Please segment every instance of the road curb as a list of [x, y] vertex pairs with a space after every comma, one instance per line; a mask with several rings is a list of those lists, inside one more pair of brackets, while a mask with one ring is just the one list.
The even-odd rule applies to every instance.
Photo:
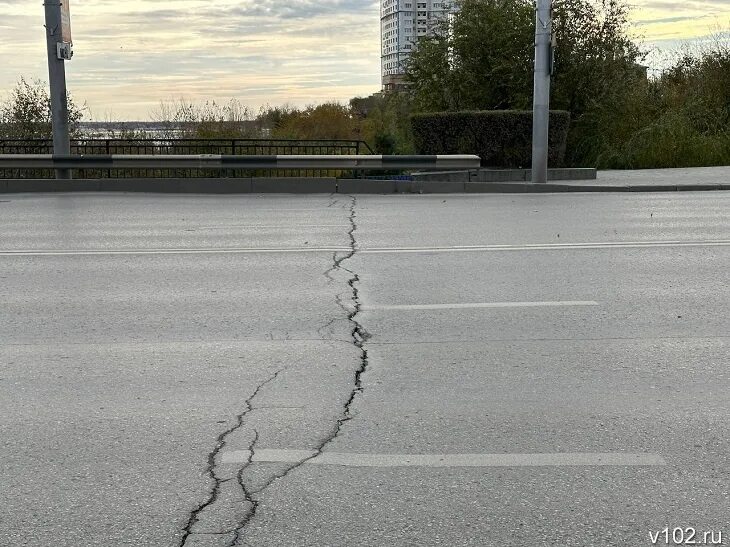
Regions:
[[366, 179], [304, 178], [285, 178], [132, 179], [84, 179], [66, 180], [44, 179], [0, 179], [0, 193], [114, 192], [217, 194], [283, 193], [292, 194], [302, 193], [319, 194], [325, 193], [360, 194], [438, 194], [453, 193], [553, 193], [587, 192], [594, 193], [629, 192], [660, 192], [717, 191], [730, 190], [730, 183], [665, 185], [658, 184], [636, 185], [564, 184], [557, 183], [537, 184], [525, 182], [486, 182], [373, 180]]
[[[500, 183], [510, 183], [514, 182], [529, 183], [532, 179], [532, 169], [483, 169], [430, 172], [417, 172], [411, 174], [413, 180], [420, 181], [437, 182]], [[563, 181], [572, 181], [593, 180], [597, 179], [597, 168], [553, 168], [548, 170], [548, 181], [558, 182]]]

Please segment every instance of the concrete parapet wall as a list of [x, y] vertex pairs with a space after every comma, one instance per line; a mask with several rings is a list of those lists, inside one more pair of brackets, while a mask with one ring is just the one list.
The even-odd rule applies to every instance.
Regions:
[[[414, 180], [448, 182], [531, 182], [533, 172], [529, 169], [480, 169], [476, 170], [448, 171], [416, 173], [411, 174]], [[595, 180], [597, 176], [597, 170], [593, 168], [560, 168], [548, 170], [548, 180], [555, 181]]]
[[213, 194], [285, 193], [332, 194], [372, 194], [497, 193], [548, 193], [571, 192], [658, 192], [730, 190], [730, 182], [702, 183], [697, 182], [624, 184], [594, 182], [572, 182], [537, 184], [521, 181], [472, 181], [416, 179], [412, 181], [394, 180], [316, 178], [292, 178], [255, 178], [153, 179], [145, 178], [56, 180], [52, 179], [0, 179], [0, 193], [107, 192], [123, 192]]

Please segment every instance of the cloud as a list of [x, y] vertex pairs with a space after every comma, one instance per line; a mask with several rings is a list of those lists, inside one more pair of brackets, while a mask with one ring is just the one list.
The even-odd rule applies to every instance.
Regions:
[[326, 15], [334, 16], [345, 13], [350, 14], [369, 14], [378, 9], [378, 1], [356, 0], [295, 0], [284, 2], [277, 0], [246, 0], [241, 5], [231, 9], [229, 14], [248, 17], [275, 17], [285, 19], [306, 19]]
[[[177, 0], [173, 5], [167, 0], [70, 0], [76, 56], [67, 65], [69, 87], [77, 99], [86, 100], [94, 112], [111, 112], [122, 118], [145, 119], [160, 101], [184, 97], [190, 100], [214, 99], [222, 102], [233, 97], [254, 108], [262, 104], [292, 103], [301, 105], [329, 100], [346, 100], [352, 96], [372, 93], [380, 88], [379, 0]], [[730, 26], [730, 0], [631, 0], [637, 4], [633, 14], [636, 27], [651, 47], [674, 43], [667, 40], [692, 40], [710, 33], [710, 27], [724, 21]], [[46, 78], [46, 68], [42, 5], [22, 0], [0, 0], [0, 11], [3, 15], [0, 45], [5, 53], [0, 78], [0, 94], [12, 87], [19, 76]]]
[[678, 17], [671, 17], [655, 19], [648, 19], [640, 20], [633, 22], [638, 26], [653, 25], [663, 23], [674, 23], [692, 20], [696, 18], [689, 16], [680, 16]]

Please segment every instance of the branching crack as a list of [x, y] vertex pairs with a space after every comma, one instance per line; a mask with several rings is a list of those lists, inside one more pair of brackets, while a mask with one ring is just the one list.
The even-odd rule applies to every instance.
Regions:
[[[357, 229], [356, 216], [357, 197], [351, 196], [349, 220], [350, 226], [348, 233], [350, 248], [346, 254], [339, 256], [336, 252], [333, 256], [333, 265], [324, 274], [331, 283], [335, 280], [330, 275], [339, 269], [350, 274], [347, 284], [350, 290], [350, 306], [337, 294], [336, 301], [346, 314], [346, 319], [351, 325], [350, 335], [352, 344], [359, 350], [359, 365], [355, 372], [353, 388], [343, 407], [340, 416], [329, 433], [321, 440], [311, 455], [287, 467], [282, 471], [273, 475], [254, 491], [245, 482], [244, 473], [254, 462], [259, 435], [254, 429], [254, 437], [248, 448], [247, 460], [239, 470], [236, 477], [247, 504], [247, 509], [235, 528], [227, 533], [234, 534], [227, 547], [234, 547], [239, 544], [248, 545], [244, 537], [245, 529], [256, 515], [260, 502], [260, 495], [278, 480], [282, 479], [304, 464], [320, 455], [326, 446], [338, 436], [344, 424], [353, 418], [351, 407], [358, 395], [363, 391], [362, 376], [367, 371], [368, 355], [365, 345], [370, 335], [358, 320], [361, 309], [360, 293], [358, 287], [360, 276], [342, 265], [357, 254], [357, 244], [355, 233]], [[242, 426], [245, 418], [253, 409], [252, 402], [262, 388], [278, 376], [283, 368], [261, 384], [246, 402], [246, 408], [237, 418], [237, 423], [219, 436], [214, 450], [209, 454], [206, 472], [214, 482], [213, 487], [207, 499], [191, 513], [180, 547], [184, 546], [201, 511], [216, 501], [222, 481], [215, 473], [215, 461], [218, 454], [225, 446], [227, 437]], [[336, 318], [321, 329], [328, 327], [336, 321], [345, 318]]]
[[237, 415], [235, 424], [223, 432], [217, 437], [215, 445], [213, 449], [208, 455], [206, 468], [204, 474], [208, 475], [213, 482], [211, 489], [206, 499], [191, 512], [186, 525], [183, 530], [183, 535], [178, 546], [184, 547], [190, 535], [194, 534], [193, 528], [198, 521], [200, 513], [208, 507], [216, 502], [220, 493], [221, 485], [232, 479], [221, 479], [216, 472], [217, 459], [218, 455], [226, 445], [226, 439], [233, 433], [242, 427], [246, 416], [254, 410], [252, 403], [263, 387], [275, 380], [284, 369], [282, 368], [256, 387], [253, 393], [245, 401], [245, 409], [241, 413]]
[[259, 504], [258, 500], [254, 499], [245, 482], [243, 476], [245, 471], [252, 463], [255, 453], [256, 445], [259, 438], [258, 430], [254, 429], [254, 437], [249, 446], [247, 460], [237, 473], [237, 480], [245, 497], [248, 507], [246, 512], [235, 529], [231, 541], [227, 547], [235, 547], [238, 543], [239, 538], [241, 533], [250, 520], [254, 517]]
[[339, 269], [346, 271], [351, 275], [347, 283], [351, 291], [351, 298], [352, 306], [347, 306], [338, 295], [336, 299], [338, 303], [347, 314], [347, 319], [352, 326], [351, 331], [352, 342], [360, 351], [359, 364], [354, 377], [354, 386], [335, 425], [327, 436], [322, 439], [311, 455], [297, 462], [271, 477], [260, 487], [253, 491], [249, 491], [242, 481], [242, 473], [254, 458], [256, 440], [251, 444], [249, 452], [250, 456], [248, 461], [239, 475], [239, 481], [246, 497], [250, 504], [250, 508], [237, 528], [234, 541], [230, 543], [229, 547], [235, 546], [237, 541], [244, 541], [242, 537], [246, 527], [255, 516], [260, 502], [258, 496], [271, 486], [275, 482], [282, 479], [301, 466], [320, 455], [326, 446], [338, 436], [344, 424], [353, 418], [351, 407], [359, 393], [363, 392], [362, 375], [366, 372], [368, 364], [368, 353], [364, 346], [371, 336], [357, 318], [361, 311], [360, 293], [357, 286], [360, 281], [359, 275], [341, 265], [345, 262], [354, 257], [357, 252], [357, 244], [355, 233], [357, 229], [356, 216], [357, 197], [351, 196], [350, 213], [349, 217], [350, 227], [348, 234], [350, 241], [350, 251], [342, 257], [333, 256], [333, 267], [328, 270], [325, 275]]
[[332, 257], [333, 265], [324, 272], [324, 276], [328, 279], [327, 283], [329, 284], [333, 283], [335, 281], [333, 277], [332, 278], [331, 273], [337, 269], [338, 262], [337, 253], [338, 252], [334, 251]]

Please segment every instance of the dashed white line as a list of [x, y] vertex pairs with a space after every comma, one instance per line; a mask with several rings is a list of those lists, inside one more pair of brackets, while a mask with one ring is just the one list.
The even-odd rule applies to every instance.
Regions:
[[[640, 453], [529, 453], [505, 454], [368, 454], [325, 452], [315, 457], [315, 452], [307, 450], [256, 449], [250, 461], [262, 463], [295, 463], [306, 460], [305, 465], [326, 465], [350, 467], [375, 467], [379, 468], [396, 467], [550, 467], [575, 466], [664, 466], [668, 464], [664, 458], [656, 454]], [[221, 462], [229, 464], [239, 464], [248, 462], [251, 454], [248, 450], [223, 452]]]
[[374, 310], [442, 310], [459, 309], [496, 308], [521, 308], [544, 307], [599, 306], [600, 304], [595, 301], [545, 301], [541, 302], [502, 302], [480, 303], [467, 303], [433, 304], [401, 305], [369, 305], [361, 307], [363, 311]]

